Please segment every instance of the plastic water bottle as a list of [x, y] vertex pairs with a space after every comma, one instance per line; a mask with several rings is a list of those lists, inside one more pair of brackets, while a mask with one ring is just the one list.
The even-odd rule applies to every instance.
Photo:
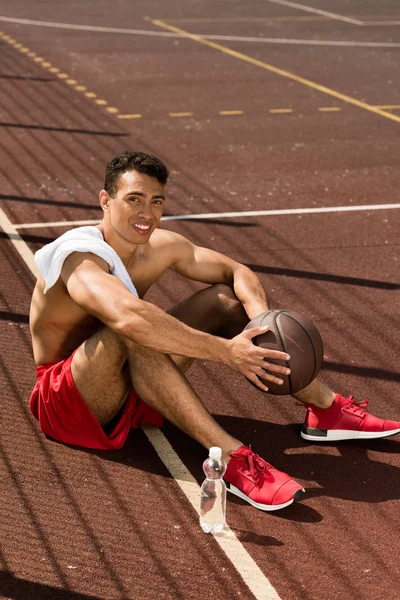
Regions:
[[222, 450], [218, 447], [211, 447], [209, 450], [209, 457], [203, 462], [203, 468], [206, 478], [201, 487], [200, 516], [200, 525], [203, 531], [207, 533], [211, 532], [216, 533], [221, 532], [225, 525], [226, 505], [226, 484], [222, 478], [226, 469], [226, 464], [222, 458]]

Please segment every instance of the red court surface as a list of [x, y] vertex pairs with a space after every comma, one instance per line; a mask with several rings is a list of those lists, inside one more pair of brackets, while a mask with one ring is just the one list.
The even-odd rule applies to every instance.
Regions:
[[[28, 324], [29, 302], [34, 283], [32, 253], [68, 229], [101, 217], [97, 199], [107, 161], [126, 148], [154, 153], [172, 170], [163, 225], [254, 268], [268, 291], [272, 307], [285, 307], [304, 313], [316, 323], [325, 341], [325, 360], [320, 378], [338, 392], [369, 399], [372, 413], [399, 420], [399, 168], [400, 89], [397, 77], [400, 52], [400, 8], [395, 1], [308, 0], [304, 5], [283, 0], [138, 2], [3, 2], [0, 11], [0, 250], [1, 281], [0, 564], [0, 598], [15, 600], [199, 600], [205, 598], [260, 600], [379, 600], [399, 596], [399, 436], [387, 440], [311, 445], [298, 436], [304, 413], [290, 397], [274, 397], [255, 390], [245, 379], [218, 364], [199, 362], [188, 371], [189, 380], [222, 426], [306, 487], [304, 500], [272, 515], [229, 496], [226, 519], [231, 530], [219, 538], [202, 533], [194, 505], [198, 504], [205, 450], [168, 423], [161, 431], [132, 430], [121, 452], [90, 452], [57, 444], [45, 438], [27, 407], [35, 375]], [[167, 272], [145, 298], [166, 309], [201, 286]]]

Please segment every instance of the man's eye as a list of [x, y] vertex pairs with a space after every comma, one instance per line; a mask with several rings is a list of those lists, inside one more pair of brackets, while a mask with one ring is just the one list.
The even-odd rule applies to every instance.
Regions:
[[159, 205], [163, 205], [163, 201], [161, 200], [155, 200], [154, 199], [153, 204]]

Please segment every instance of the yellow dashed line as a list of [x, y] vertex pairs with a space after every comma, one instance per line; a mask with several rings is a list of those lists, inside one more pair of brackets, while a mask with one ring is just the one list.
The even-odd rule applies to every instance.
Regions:
[[[112, 114], [120, 113], [118, 107], [108, 106], [107, 100], [103, 99], [98, 99], [96, 93], [88, 91], [85, 85], [76, 85], [78, 82], [65, 73], [61, 72], [59, 68], [53, 66], [42, 57], [38, 56], [36, 52], [32, 51], [27, 47], [18, 42], [10, 36], [4, 34], [4, 32], [0, 32], [0, 38], [4, 40], [24, 54], [33, 59], [33, 61], [48, 69], [52, 73], [56, 74], [57, 78], [64, 80], [68, 85], [73, 86], [76, 91], [80, 92], [84, 92], [87, 98], [95, 99], [95, 103], [99, 106], [104, 106], [106, 111]], [[400, 110], [400, 105], [368, 105], [364, 104], [342, 95], [345, 100], [371, 110], [381, 111], [386, 110]], [[217, 112], [221, 116], [238, 116], [246, 114], [244, 110], [222, 110]], [[139, 119], [144, 116], [139, 113], [132, 113], [128, 114], [118, 114], [117, 118], [126, 120], [135, 119]], [[169, 112], [168, 116], [172, 118], [187, 117], [194, 117], [194, 112]], [[290, 108], [271, 108], [268, 113], [275, 114], [289, 114], [295, 111]], [[317, 112], [337, 112], [341, 111], [341, 107], [335, 106], [327, 106], [325, 107], [317, 107]], [[155, 23], [177, 31], [177, 28], [170, 27], [160, 22]], [[206, 43], [207, 45], [221, 49], [227, 50], [221, 46]], [[322, 88], [313, 84], [314, 85], [310, 86], [318, 89]], [[153, 22], [153, 20], [148, 17], [144, 19]], [[295, 79], [304, 82], [300, 77]], [[252, 61], [248, 61], [259, 64], [258, 61]], [[193, 39], [199, 40], [193, 35]], [[232, 50], [231, 54], [236, 55]], [[280, 74], [287, 74], [280, 71]], [[243, 59], [248, 58], [243, 55]], [[269, 65], [261, 65], [266, 67]], [[322, 91], [326, 91], [324, 87]]]
[[121, 114], [117, 116], [119, 117], [117, 118], [122, 119], [137, 119], [142, 118], [142, 114]]
[[226, 116], [243, 115], [244, 113], [244, 111], [240, 110], [225, 110], [223, 111], [219, 111], [219, 114], [222, 116]]
[[170, 112], [169, 115], [171, 117], [184, 117], [193, 116], [193, 113], [191, 112]]
[[337, 107], [333, 106], [331, 107], [320, 107], [319, 106], [318, 111], [323, 112], [336, 112], [341, 110], [340, 107]]
[[152, 20], [149, 22], [160, 28], [183, 35], [185, 40], [188, 39], [223, 53], [234, 58], [253, 65], [312, 89], [358, 107], [395, 122], [400, 123], [400, 116], [375, 108], [371, 105], [333, 89], [320, 84], [265, 62], [256, 59], [246, 54], [234, 50], [228, 47], [211, 41], [183, 29], [176, 27], [170, 25], [161, 20]]
[[285, 113], [292, 113], [293, 111], [293, 109], [287, 108], [277, 108], [275, 109], [270, 109], [269, 111], [270, 113], [274, 113], [278, 114], [280, 113], [284, 114]]

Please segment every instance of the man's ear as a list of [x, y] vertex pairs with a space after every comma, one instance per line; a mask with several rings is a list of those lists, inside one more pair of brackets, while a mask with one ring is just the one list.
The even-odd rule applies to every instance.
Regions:
[[109, 205], [110, 197], [106, 190], [102, 189], [99, 194], [99, 200], [101, 207], [104, 212], [109, 212]]

